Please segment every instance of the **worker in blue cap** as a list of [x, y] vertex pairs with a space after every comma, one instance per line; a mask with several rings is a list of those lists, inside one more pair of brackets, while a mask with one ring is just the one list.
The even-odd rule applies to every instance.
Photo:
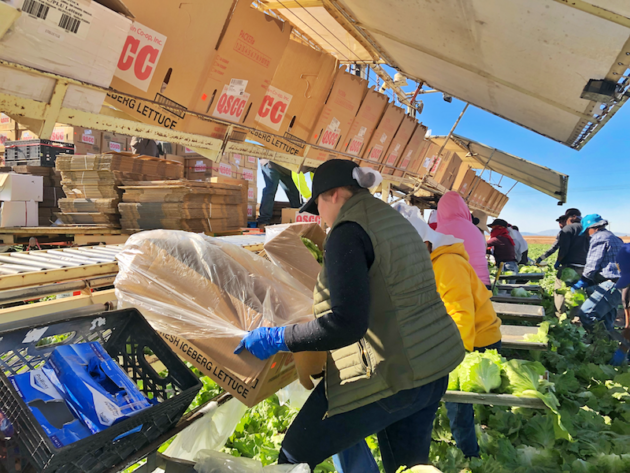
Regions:
[[590, 296], [583, 304], [578, 313], [584, 327], [591, 330], [597, 322], [602, 321], [608, 330], [612, 330], [617, 313], [617, 308], [621, 301], [621, 294], [617, 287], [617, 283], [620, 278], [620, 272], [616, 262], [618, 254], [623, 246], [623, 241], [607, 229], [608, 222], [597, 214], [591, 214], [584, 217], [582, 221], [583, 228], [582, 233], [586, 233], [590, 236], [589, 249], [583, 274], [578, 282], [572, 287], [573, 291], [580, 289], [586, 289]]
[[607, 281], [611, 281], [616, 282], [620, 276], [616, 261], [617, 255], [623, 245], [623, 241], [606, 228], [608, 221], [604, 220], [599, 214], [591, 214], [586, 216], [582, 220], [582, 228], [581, 235], [585, 233], [589, 234], [589, 248], [583, 273], [581, 279], [572, 287], [575, 289], [583, 289]]
[[[630, 311], [628, 305], [628, 301], [630, 297], [630, 243], [623, 245], [617, 256], [617, 265], [620, 272], [620, 277], [616, 284], [616, 288], [622, 291], [622, 297], [626, 318], [626, 323], [623, 335], [626, 340], [630, 339]], [[611, 365], [621, 365], [626, 358], [630, 346], [630, 342], [627, 343], [622, 343], [621, 347], [616, 351], [611, 361]]]

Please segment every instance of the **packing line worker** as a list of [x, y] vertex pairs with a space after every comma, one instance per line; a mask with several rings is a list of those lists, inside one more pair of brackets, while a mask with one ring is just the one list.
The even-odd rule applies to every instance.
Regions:
[[[398, 202], [393, 207], [407, 218], [420, 235], [430, 253], [438, 291], [447, 311], [456, 323], [466, 350], [483, 352], [490, 349], [500, 351], [502, 335], [500, 329], [501, 323], [493, 307], [491, 299], [492, 293], [484, 285], [469, 262], [463, 240], [434, 231], [424, 220], [417, 208]], [[479, 457], [479, 448], [475, 429], [474, 410], [472, 404], [448, 403], [446, 405], [452, 433], [457, 445], [466, 457]], [[379, 472], [371, 453], [364, 441], [341, 453], [343, 473], [352, 473], [360, 471], [366, 473]]]
[[244, 337], [236, 352], [244, 347], [260, 359], [265, 359], [280, 351], [328, 351], [324, 381], [316, 387], [286, 433], [279, 456], [279, 463], [308, 463], [311, 469], [331, 456], [351, 447], [370, 435], [377, 434], [386, 472], [393, 473], [401, 466], [413, 466], [427, 463], [435, 414], [448, 383], [448, 374], [462, 362], [465, 352], [457, 327], [447, 312], [437, 291], [429, 253], [418, 233], [405, 218], [384, 202], [373, 197], [366, 188], [374, 187], [376, 172], [346, 160], [331, 160], [322, 164], [314, 173], [312, 198], [302, 207], [303, 211], [319, 214], [331, 228], [326, 240], [324, 262], [314, 293], [315, 321], [278, 328], [258, 328]]
[[567, 217], [566, 224], [562, 229], [558, 238], [558, 253], [557, 260], [554, 267], [557, 271], [556, 280], [554, 287], [554, 305], [556, 310], [556, 314], [559, 315], [563, 312], [565, 298], [563, 294], [558, 294], [555, 290], [563, 287], [564, 283], [560, 277], [564, 268], [570, 268], [576, 271], [580, 275], [583, 273], [588, 251], [588, 237], [582, 233], [581, 213], [578, 209], [572, 208], [565, 211], [565, 216]]
[[[620, 273], [620, 277], [616, 284], [616, 289], [622, 291], [622, 301], [625, 311], [625, 319], [624, 338], [630, 342], [630, 312], [629, 308], [630, 296], [630, 243], [623, 245], [617, 255], [617, 265]], [[627, 346], [622, 345], [614, 354], [610, 364], [615, 365], [621, 365], [628, 356], [628, 350]]]
[[[491, 300], [492, 292], [487, 289], [471, 265], [463, 240], [434, 231], [417, 214], [418, 218], [413, 218], [413, 207], [404, 208], [399, 203], [396, 208], [408, 218], [427, 246], [430, 253], [438, 291], [447, 311], [457, 325], [466, 350], [483, 352], [490, 349], [501, 350], [501, 322], [494, 309]], [[479, 457], [479, 448], [475, 431], [473, 404], [446, 403], [451, 429], [457, 445], [466, 457]]]
[[621, 276], [617, 262], [618, 254], [624, 245], [622, 240], [607, 229], [608, 222], [597, 214], [589, 214], [582, 221], [582, 234], [589, 234], [589, 248], [583, 273], [579, 281], [573, 286], [572, 290], [589, 289], [589, 299], [583, 303], [578, 312], [581, 321], [585, 328], [592, 328], [599, 321], [603, 321], [606, 328], [612, 331], [617, 314], [617, 308], [621, 302], [621, 294], [617, 287], [617, 283]]
[[516, 273], [519, 271], [515, 253], [515, 243], [508, 231], [508, 223], [502, 219], [495, 219], [492, 223], [488, 225], [491, 229], [491, 237], [486, 243], [487, 247], [493, 249], [493, 253], [497, 267], [499, 267], [501, 263], [504, 263], [504, 270]]
[[[536, 259], [535, 264], [539, 265], [545, 260], [555, 253], [559, 248], [559, 244], [560, 232], [559, 232], [554, 243], [551, 248], [540, 257]], [[561, 231], [566, 225], [567, 221], [567, 215], [563, 215], [556, 219], [558, 224]]]
[[291, 208], [299, 208], [301, 204], [300, 195], [299, 191], [292, 178], [291, 171], [271, 161], [261, 159], [260, 164], [265, 183], [260, 206], [260, 213], [257, 222], [258, 228], [264, 229], [270, 222], [273, 216], [273, 209], [276, 195], [279, 185], [283, 188], [289, 200]]
[[528, 244], [521, 234], [517, 226], [508, 224], [508, 231], [510, 235], [515, 243], [515, 256], [518, 264], [527, 265], [529, 261], [528, 256]]
[[486, 286], [490, 286], [490, 277], [486, 255], [486, 243], [485, 236], [479, 232], [473, 223], [473, 219], [469, 208], [464, 200], [458, 192], [450, 191], [441, 196], [437, 206], [437, 227], [433, 229], [447, 235], [451, 235], [459, 239], [463, 240], [466, 251], [470, 259], [470, 263], [474, 268], [476, 273]]

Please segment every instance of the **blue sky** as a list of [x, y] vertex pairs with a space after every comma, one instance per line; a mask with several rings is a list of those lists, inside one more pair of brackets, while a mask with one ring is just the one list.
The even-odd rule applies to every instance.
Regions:
[[[513, 224], [518, 225], [521, 231], [534, 233], [557, 228], [556, 218], [570, 207], [578, 207], [583, 214], [598, 213], [609, 221], [611, 230], [617, 233], [630, 234], [630, 105], [625, 105], [589, 143], [579, 152], [475, 107], [471, 105], [457, 127], [456, 133], [563, 173], [569, 175], [569, 186], [567, 204], [559, 208], [555, 199], [519, 183], [509, 194], [510, 199], [500, 216]], [[447, 135], [465, 104], [454, 98], [451, 104], [444, 101], [441, 93], [423, 94], [420, 98], [424, 103], [423, 113], [418, 117], [431, 131], [432, 135]], [[514, 181], [503, 177], [500, 190], [505, 193], [512, 187]], [[259, 199], [264, 184], [259, 170]], [[500, 176], [493, 172], [491, 183], [498, 183]], [[284, 193], [279, 189], [277, 200], [286, 200]], [[483, 177], [487, 182], [490, 174], [486, 172]], [[412, 86], [404, 88], [412, 90]]]

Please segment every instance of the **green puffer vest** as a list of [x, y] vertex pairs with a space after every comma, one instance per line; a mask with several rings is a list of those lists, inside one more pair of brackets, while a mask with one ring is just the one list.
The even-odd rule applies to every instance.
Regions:
[[[402, 390], [418, 387], [444, 377], [462, 362], [465, 352], [458, 329], [446, 310], [437, 291], [429, 253], [418, 233], [406, 219], [390, 206], [364, 190], [355, 195], [344, 204], [331, 230], [343, 222], [357, 222], [370, 237], [375, 252], [375, 259], [369, 273], [371, 298], [368, 331], [359, 342], [328, 353], [325, 382], [329, 416], [349, 411], [390, 396]], [[314, 312], [318, 318], [331, 310], [330, 297], [324, 261], [314, 292]]]

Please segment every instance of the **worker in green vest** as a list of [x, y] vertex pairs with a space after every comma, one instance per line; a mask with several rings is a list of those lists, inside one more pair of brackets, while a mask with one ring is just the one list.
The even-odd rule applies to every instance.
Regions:
[[402, 466], [410, 467], [427, 463], [435, 413], [448, 384], [448, 374], [463, 361], [465, 351], [457, 327], [447, 312], [437, 291], [429, 253], [419, 234], [406, 219], [386, 203], [373, 197], [367, 189], [378, 184], [379, 174], [346, 160], [330, 160], [321, 165], [314, 174], [311, 199], [302, 207], [302, 211], [320, 215], [331, 230], [326, 240], [324, 262], [314, 293], [315, 321], [283, 327], [260, 328], [248, 333], [235, 352], [246, 349], [263, 360], [280, 351], [328, 351], [324, 380], [314, 390], [287, 432], [279, 456], [279, 463], [308, 463], [312, 469], [331, 456], [351, 447], [370, 435], [377, 434], [386, 472], [394, 473]]

